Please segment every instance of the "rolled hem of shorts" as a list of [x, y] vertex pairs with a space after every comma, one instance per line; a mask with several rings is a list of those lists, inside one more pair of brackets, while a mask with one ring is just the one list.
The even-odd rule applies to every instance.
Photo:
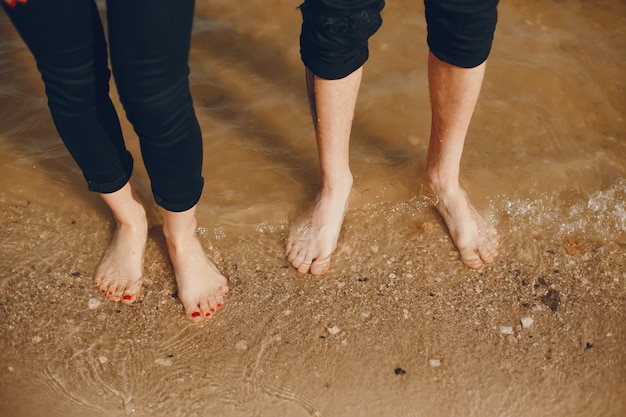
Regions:
[[479, 55], [473, 55], [470, 57], [459, 57], [458, 55], [454, 55], [434, 50], [431, 46], [430, 50], [432, 54], [440, 60], [449, 64], [455, 66], [468, 69], [477, 67], [485, 62], [488, 58], [490, 54], [490, 51]]
[[346, 77], [364, 65], [368, 58], [369, 53], [364, 56], [359, 56], [347, 63], [340, 65], [331, 65], [318, 61], [303, 58], [303, 62], [306, 67], [318, 77], [328, 80], [338, 80]]
[[109, 194], [118, 191], [127, 184], [131, 177], [132, 176], [128, 174], [124, 174], [115, 180], [105, 183], [97, 183], [87, 180], [87, 184], [89, 191], [104, 194]]

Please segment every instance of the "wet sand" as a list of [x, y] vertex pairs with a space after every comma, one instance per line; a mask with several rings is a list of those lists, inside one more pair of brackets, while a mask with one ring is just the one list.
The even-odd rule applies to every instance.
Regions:
[[[209, 178], [199, 213], [201, 242], [229, 282], [232, 289], [224, 308], [211, 320], [196, 326], [184, 320], [157, 215], [153, 214], [145, 264], [146, 281], [141, 301], [131, 307], [106, 301], [92, 284], [94, 269], [110, 239], [114, 224], [103, 203], [80, 186], [82, 178], [58, 146], [32, 62], [23, 48], [8, 68], [0, 104], [3, 120], [0, 147], [7, 161], [0, 168], [0, 417], [212, 416], [482, 416], [623, 416], [626, 412], [626, 234], [623, 211], [626, 194], [624, 71], [624, 5], [601, 1], [597, 9], [576, 1], [563, 17], [558, 2], [503, 3], [499, 31], [472, 135], [506, 138], [486, 148], [468, 144], [463, 170], [473, 201], [495, 222], [504, 242], [498, 261], [476, 272], [463, 267], [440, 218], [408, 178], [421, 170], [429, 112], [405, 112], [428, 98], [385, 97], [385, 75], [402, 79], [403, 70], [411, 74], [412, 88], [425, 88], [422, 56], [414, 73], [412, 61], [384, 62], [394, 23], [423, 31], [422, 15], [406, 2], [390, 3], [363, 84], [355, 126], [354, 166], [357, 182], [330, 273], [322, 277], [301, 276], [290, 267], [283, 254], [289, 224], [306, 206], [316, 190], [316, 162], [296, 43], [299, 18], [293, 14], [296, 3], [276, 0], [276, 17], [251, 4], [243, 11], [224, 2], [200, 3], [192, 56], [192, 90], [207, 145], [205, 176]], [[511, 65], [516, 47], [537, 54], [537, 66]], [[257, 52], [243, 49], [241, 41], [264, 46], [275, 32], [294, 37]], [[559, 67], [559, 60], [540, 61], [554, 51], [581, 60], [581, 67]], [[253, 26], [248, 32], [236, 30], [251, 13], [266, 22], [284, 19], [285, 23]], [[20, 42], [3, 19], [0, 26], [5, 49]], [[547, 91], [538, 102], [524, 102], [524, 91], [541, 85]], [[139, 163], [138, 183], [141, 196], [152, 206], [147, 181]], [[229, 137], [232, 153], [210, 139], [220, 134]], [[559, 108], [558, 118], [543, 122], [545, 108]], [[224, 54], [221, 68], [208, 58], [217, 48]], [[19, 72], [27, 72], [33, 83], [17, 82]], [[274, 75], [270, 64], [276, 61], [287, 65]], [[234, 158], [238, 170], [217, 162]], [[575, 137], [575, 132], [598, 132], [594, 137]], [[5, 124], [19, 119], [21, 128], [12, 130]], [[375, 117], [390, 120], [387, 131]], [[13, 93], [25, 97], [18, 103], [10, 100]], [[253, 105], [245, 100], [247, 93], [256, 95]], [[579, 24], [588, 39], [573, 31]], [[572, 89], [581, 78], [592, 81]]]

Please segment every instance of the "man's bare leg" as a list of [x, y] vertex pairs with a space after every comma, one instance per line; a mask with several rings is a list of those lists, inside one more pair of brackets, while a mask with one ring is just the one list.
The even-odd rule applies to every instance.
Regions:
[[186, 317], [193, 322], [199, 322], [207, 318], [212, 317], [216, 310], [222, 306], [229, 290], [227, 279], [222, 275], [214, 264], [208, 258], [196, 234], [197, 221], [195, 216], [196, 206], [184, 212], [173, 212], [162, 209], [164, 220], [163, 229], [170, 258], [172, 262], [178, 286], [178, 295], [184, 307]]
[[493, 262], [497, 255], [498, 239], [496, 232], [478, 213], [471, 204], [464, 190], [460, 187], [459, 180], [460, 163], [466, 135], [482, 84], [486, 62], [474, 68], [469, 69], [457, 67], [441, 61], [432, 54], [429, 54], [428, 68], [432, 113], [431, 132], [425, 172], [426, 180], [437, 197], [437, 207], [447, 226], [453, 241], [459, 250], [462, 261], [469, 267], [478, 269], [485, 263]]
[[306, 70], [307, 87], [317, 142], [320, 167], [321, 190], [317, 197], [311, 218], [304, 224], [299, 224], [292, 228], [285, 251], [289, 261], [302, 274], [309, 272], [314, 275], [320, 275], [327, 271], [330, 265], [331, 255], [336, 247], [353, 180], [349, 165], [349, 141], [354, 111], [362, 74], [362, 67], [340, 80], [328, 80], [317, 77], [310, 70]]
[[132, 182], [130, 181], [116, 192], [108, 194], [101, 194], [102, 198], [112, 211], [117, 224], [113, 239], [96, 269], [94, 281], [102, 293], [114, 300], [129, 304], [133, 302], [139, 297], [143, 275], [143, 259], [147, 239], [148, 227], [145, 210], [135, 192]]

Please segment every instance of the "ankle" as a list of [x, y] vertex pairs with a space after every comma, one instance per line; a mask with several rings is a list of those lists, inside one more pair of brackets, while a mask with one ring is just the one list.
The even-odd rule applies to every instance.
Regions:
[[322, 178], [321, 182], [322, 188], [322, 192], [325, 194], [330, 194], [345, 193], [350, 191], [352, 187], [353, 183], [353, 177], [350, 171], [346, 173], [338, 176], [331, 179], [325, 178], [327, 179]]
[[454, 176], [450, 176], [442, 175], [439, 171], [427, 169], [424, 174], [424, 181], [430, 188], [435, 195], [440, 196], [449, 195], [456, 192], [460, 190], [460, 186], [458, 181], [458, 177]]
[[186, 219], [179, 218], [173, 221], [171, 217], [166, 217], [163, 226], [163, 233], [169, 246], [176, 247], [180, 247], [190, 240], [196, 238], [197, 221], [194, 217]]

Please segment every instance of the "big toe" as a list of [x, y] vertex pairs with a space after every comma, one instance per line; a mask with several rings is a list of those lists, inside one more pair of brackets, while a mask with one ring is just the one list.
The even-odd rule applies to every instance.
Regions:
[[466, 248], [464, 249], [460, 249], [459, 252], [460, 253], [462, 262], [467, 266], [474, 269], [479, 269], [483, 266], [483, 262], [481, 258], [477, 252], [474, 248]]
[[322, 259], [317, 259], [311, 264], [310, 271], [311, 274], [317, 276], [321, 275], [328, 271], [328, 270], [330, 266], [331, 256], [328, 256]]

